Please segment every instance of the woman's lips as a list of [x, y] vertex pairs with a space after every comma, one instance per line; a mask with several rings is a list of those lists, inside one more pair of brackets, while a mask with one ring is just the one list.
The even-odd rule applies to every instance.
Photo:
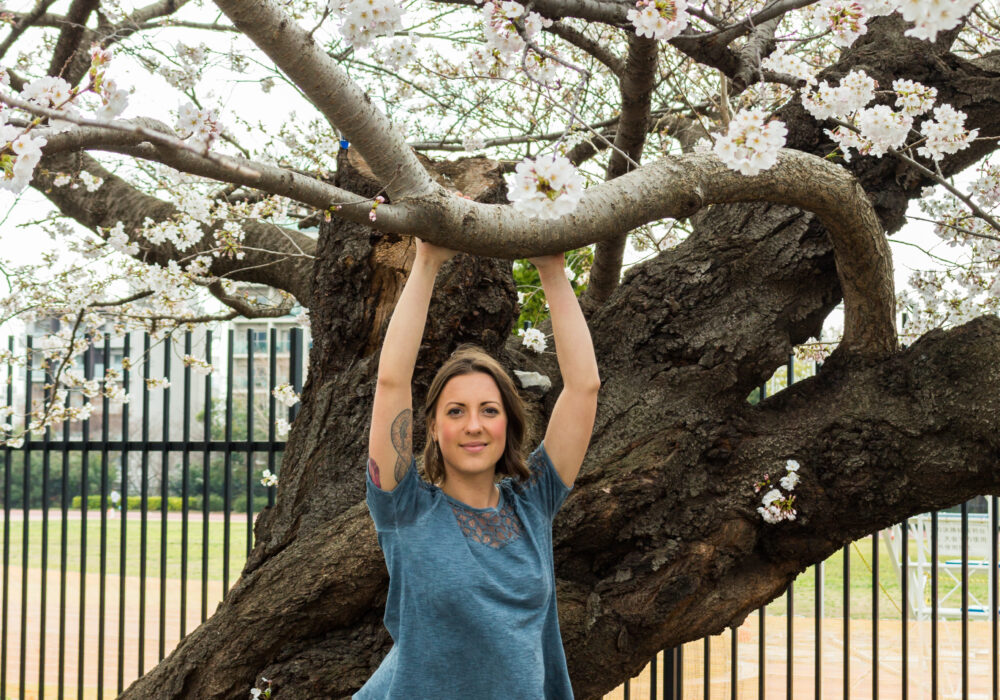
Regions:
[[468, 451], [477, 453], [481, 451], [485, 448], [485, 444], [479, 444], [473, 445], [463, 445], [462, 447]]

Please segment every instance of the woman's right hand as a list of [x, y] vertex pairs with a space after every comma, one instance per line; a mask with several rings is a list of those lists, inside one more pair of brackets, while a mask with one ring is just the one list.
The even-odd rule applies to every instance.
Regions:
[[420, 238], [416, 238], [417, 244], [417, 258], [426, 260], [435, 263], [437, 266], [442, 264], [459, 253], [458, 251], [440, 246], [424, 241]]

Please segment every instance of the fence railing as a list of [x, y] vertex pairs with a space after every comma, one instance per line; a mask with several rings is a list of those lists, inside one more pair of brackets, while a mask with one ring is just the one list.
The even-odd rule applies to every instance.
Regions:
[[[784, 595], [726, 633], [663, 651], [652, 659], [641, 674], [606, 696], [604, 700], [778, 699], [808, 699], [949, 698], [998, 700], [998, 498], [990, 495], [962, 504], [956, 512], [941, 511], [918, 516], [845, 547], [836, 555], [801, 574]], [[795, 361], [790, 357], [785, 374], [758, 388], [750, 400], [762, 400], [772, 390], [795, 382]], [[986, 513], [970, 513], [970, 507], [984, 509]], [[801, 610], [811, 597], [811, 610]]]
[[[240, 570], [253, 545], [253, 522], [260, 505], [274, 503], [275, 488], [260, 483], [262, 467], [278, 475], [284, 444], [276, 435], [275, 418], [279, 413], [273, 391], [282, 382], [300, 392], [303, 380], [304, 333], [295, 328], [286, 347], [278, 345], [272, 328], [266, 353], [248, 329], [237, 364], [234, 331], [228, 331], [222, 362], [214, 356], [212, 331], [198, 335], [184, 333], [181, 344], [169, 337], [154, 344], [148, 334], [131, 334], [89, 347], [82, 355], [84, 380], [94, 379], [94, 368], [115, 357], [130, 402], [115, 404], [103, 395], [86, 421], [51, 425], [16, 448], [4, 447], [2, 599], [0, 603], [0, 685], [4, 697], [101, 698], [114, 687], [117, 694], [165, 656], [229, 589], [232, 570]], [[25, 354], [28, 369], [16, 382], [12, 365], [7, 366], [6, 405], [30, 413], [51, 397], [51, 387], [35, 380], [41, 371], [50, 381], [56, 366], [41, 367], [30, 335], [21, 349], [8, 339], [9, 350]], [[64, 406], [84, 406], [90, 400], [80, 392], [70, 392]], [[99, 555], [95, 562], [87, 540], [99, 536]], [[290, 422], [299, 410], [295, 404], [281, 415]], [[244, 392], [233, 388], [236, 377], [245, 377]], [[56, 567], [53, 549], [58, 551], [58, 582], [49, 572]], [[198, 382], [197, 369], [215, 367]], [[117, 635], [111, 639], [107, 627], [117, 622]], [[50, 589], [58, 587], [58, 601], [50, 600]], [[233, 528], [239, 521], [245, 513], [245, 528]], [[97, 587], [97, 611], [91, 600]], [[158, 420], [159, 435], [151, 434]]]
[[[293, 419], [299, 407], [280, 408], [272, 392], [280, 382], [302, 389], [305, 346], [302, 332], [293, 329], [288, 344], [278, 344], [274, 329], [262, 353], [259, 336], [227, 334], [217, 360], [211, 332], [155, 343], [146, 335], [107, 338], [82, 356], [84, 378], [92, 380], [96, 367], [117, 362], [132, 401], [115, 406], [103, 397], [87, 421], [51, 426], [16, 448], [3, 448], [3, 558], [0, 621], [0, 686], [4, 698], [100, 698], [116, 689], [115, 696], [162, 658], [221, 601], [252, 547], [253, 521], [262, 503], [274, 504], [274, 489], [259, 483], [263, 467], [278, 475], [284, 446], [276, 432], [275, 417]], [[725, 634], [660, 652], [640, 675], [606, 698], [768, 698], [998, 698], [997, 665], [997, 497], [990, 497], [984, 514], [970, 513], [967, 503], [958, 512], [923, 515], [857, 543], [799, 576], [784, 596]], [[9, 365], [5, 405], [27, 411], [49, 395], [36, 370], [16, 379]], [[754, 401], [795, 380], [791, 361], [785, 375], [755, 391]], [[216, 372], [196, 378], [196, 365], [183, 360], [195, 356], [216, 366]], [[168, 377], [171, 386], [156, 389], [154, 379]], [[66, 402], [86, 403], [87, 398], [72, 393]], [[18, 352], [33, 353], [31, 337]], [[87, 541], [99, 538], [98, 557]]]

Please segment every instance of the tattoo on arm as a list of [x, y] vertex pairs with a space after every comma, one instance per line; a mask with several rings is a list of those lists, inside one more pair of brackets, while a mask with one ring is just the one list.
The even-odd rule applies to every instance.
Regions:
[[379, 467], [373, 458], [369, 457], [368, 466], [369, 474], [374, 485], [381, 488]]
[[412, 458], [412, 409], [406, 409], [399, 414], [393, 422], [391, 428], [391, 439], [398, 456], [395, 464], [394, 473], [397, 484], [403, 479], [410, 465]]

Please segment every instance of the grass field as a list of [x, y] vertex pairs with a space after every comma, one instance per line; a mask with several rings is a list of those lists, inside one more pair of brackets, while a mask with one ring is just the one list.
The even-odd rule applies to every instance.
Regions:
[[[850, 545], [850, 618], [855, 619], [871, 619], [873, 606], [872, 536]], [[879, 589], [878, 614], [880, 619], [901, 619], [901, 588], [899, 578], [886, 543], [879, 539]], [[842, 552], [832, 556], [823, 564], [823, 617], [843, 617], [844, 603], [844, 557]], [[816, 578], [816, 567], [810, 567], [793, 582], [793, 615], [811, 617], [815, 614]], [[988, 595], [988, 580], [982, 571], [969, 577], [969, 594], [985, 602]], [[787, 594], [767, 605], [767, 614], [783, 616], [787, 610]], [[938, 581], [939, 599], [946, 595], [956, 583], [942, 570]], [[953, 607], [959, 606], [956, 592], [946, 604]], [[927, 591], [929, 601], [930, 586], [928, 582]]]

